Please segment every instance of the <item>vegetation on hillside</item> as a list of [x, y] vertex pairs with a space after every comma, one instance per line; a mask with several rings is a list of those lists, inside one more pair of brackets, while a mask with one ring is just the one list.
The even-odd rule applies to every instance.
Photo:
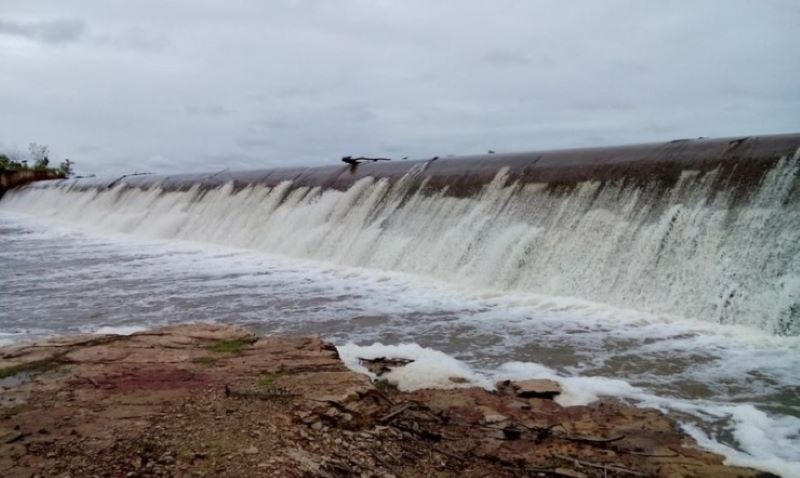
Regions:
[[57, 166], [51, 166], [51, 162], [49, 156], [49, 148], [45, 145], [40, 145], [36, 143], [31, 143], [28, 148], [29, 152], [29, 159], [20, 159], [12, 155], [0, 153], [0, 172], [31, 171], [49, 171], [61, 177], [70, 177], [73, 173], [74, 162], [67, 158]]

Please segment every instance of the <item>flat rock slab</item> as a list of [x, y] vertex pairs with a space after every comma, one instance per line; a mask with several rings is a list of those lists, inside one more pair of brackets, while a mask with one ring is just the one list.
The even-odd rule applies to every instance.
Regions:
[[548, 379], [527, 379], [529, 380], [510, 381], [502, 382], [498, 388], [505, 387], [509, 387], [514, 390], [517, 396], [525, 398], [542, 398], [551, 399], [558, 395], [562, 392], [561, 386], [556, 381]]
[[[198, 476], [280, 476], [481, 477], [488, 476], [603, 477], [607, 476], [770, 477], [755, 470], [723, 466], [722, 457], [702, 450], [661, 412], [605, 401], [582, 407], [562, 407], [550, 399], [561, 391], [553, 381], [535, 380], [506, 383], [494, 392], [474, 387], [403, 392], [346, 369], [333, 345], [313, 337], [254, 337], [249, 331], [227, 326], [203, 324], [176, 326], [125, 336], [86, 336], [0, 348], [0, 372], [5, 378], [0, 390], [0, 477], [59, 476], [128, 476], [133, 477]], [[376, 368], [404, 366], [390, 358], [381, 359]]]

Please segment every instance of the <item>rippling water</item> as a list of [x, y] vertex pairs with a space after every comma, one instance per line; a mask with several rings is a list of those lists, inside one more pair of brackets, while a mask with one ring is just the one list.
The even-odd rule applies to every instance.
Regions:
[[186, 321], [212, 321], [244, 325], [262, 333], [320, 334], [341, 346], [344, 352], [378, 342], [399, 348], [430, 364], [430, 377], [417, 377], [426, 384], [434, 383], [452, 372], [434, 351], [444, 352], [471, 369], [473, 380], [489, 383], [498, 377], [553, 376], [564, 382], [569, 403], [584, 403], [599, 395], [611, 395], [667, 410], [705, 445], [725, 453], [735, 461], [790, 475], [800, 473], [800, 342], [797, 337], [780, 337], [749, 327], [711, 323], [621, 309], [572, 298], [458, 286], [422, 276], [297, 259], [251, 250], [177, 240], [155, 240], [85, 228], [0, 210], [0, 341], [14, 341], [67, 333], [128, 330]]

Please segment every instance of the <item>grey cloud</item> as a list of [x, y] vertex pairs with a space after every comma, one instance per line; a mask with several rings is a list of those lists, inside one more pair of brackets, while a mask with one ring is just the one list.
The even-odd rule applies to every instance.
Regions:
[[217, 117], [220, 116], [225, 116], [231, 114], [231, 111], [224, 107], [220, 105], [216, 104], [208, 104], [206, 105], [191, 105], [186, 108], [187, 112], [194, 115]]
[[494, 49], [483, 54], [482, 59], [485, 62], [491, 65], [498, 66], [522, 66], [530, 63], [531, 59], [525, 54], [502, 49]]
[[[192, 171], [218, 173], [224, 173], [225, 171], [264, 168], [279, 166], [281, 162], [276, 158], [270, 159], [258, 154], [237, 152], [232, 152], [223, 154], [208, 154], [200, 155], [198, 159], [194, 161], [195, 167]], [[174, 168], [174, 164], [170, 167]]]
[[0, 19], [0, 34], [17, 36], [48, 44], [65, 44], [78, 42], [88, 29], [85, 21], [80, 19], [66, 18], [62, 19], [31, 22], [24, 22]]
[[146, 52], [155, 52], [165, 49], [169, 44], [167, 36], [163, 34], [151, 31], [135, 26], [111, 33], [92, 33], [87, 22], [78, 18], [62, 18], [54, 20], [30, 21], [18, 21], [0, 18], [0, 35], [6, 35], [15, 36], [50, 45], [60, 45], [86, 42], [118, 49], [125, 49]]
[[333, 118], [336, 118], [341, 121], [370, 122], [378, 118], [378, 114], [367, 106], [355, 104], [348, 104], [334, 109], [332, 113]]
[[87, 153], [93, 153], [98, 151], [101, 150], [101, 147], [97, 145], [91, 144], [80, 144], [75, 147], [75, 151], [82, 154]]
[[382, 149], [390, 153], [395, 154], [401, 153], [407, 150], [407, 147], [401, 145], [393, 144], [386, 144], [382, 146]]
[[262, 127], [266, 128], [270, 130], [276, 130], [285, 129], [289, 127], [289, 122], [281, 119], [273, 118], [268, 118], [266, 119], [259, 120], [255, 123], [258, 128]]
[[571, 101], [567, 104], [573, 108], [580, 111], [628, 111], [634, 109], [634, 103], [613, 98], [588, 98], [579, 100]]
[[101, 34], [94, 37], [94, 41], [99, 44], [103, 44], [114, 48], [131, 50], [143, 52], [157, 52], [166, 49], [170, 44], [169, 39], [165, 34], [147, 30], [137, 26], [122, 31], [118, 33]]
[[[61, 0], [31, 2], [5, 2], [0, 23], [0, 99], [7, 122], [0, 121], [0, 138], [8, 149], [35, 141], [49, 144], [54, 152], [77, 161], [79, 173], [119, 174], [138, 168], [167, 172], [213, 171], [281, 165], [332, 164], [345, 154], [421, 158], [459, 154], [597, 145], [691, 137], [800, 131], [799, 57], [796, 53], [796, 9], [791, 1], [710, 0], [705, 3], [537, 0], [494, 3], [471, 0], [380, 2], [341, 0], [335, 3], [280, 0], [269, 2], [208, 2], [141, 0], [134, 2], [75, 2], [68, 6]], [[21, 37], [47, 44], [69, 43], [72, 48], [13, 48]]]
[[273, 145], [274, 141], [268, 138], [262, 137], [246, 137], [237, 139], [237, 144], [242, 148], [246, 150], [257, 149], [261, 149], [265, 147]]

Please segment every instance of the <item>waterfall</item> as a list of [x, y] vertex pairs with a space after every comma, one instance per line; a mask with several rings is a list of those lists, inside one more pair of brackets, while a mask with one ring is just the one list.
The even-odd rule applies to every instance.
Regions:
[[701, 172], [684, 171], [676, 183], [668, 185], [620, 180], [586, 181], [560, 186], [542, 183], [523, 183], [513, 179], [504, 168], [472, 195], [448, 194], [448, 186], [432, 187], [424, 181], [365, 177], [343, 190], [299, 185], [287, 180], [275, 186], [253, 184], [240, 188], [230, 183], [212, 188], [164, 189], [157, 184], [138, 189], [121, 183], [109, 188], [76, 188], [68, 183], [49, 187], [28, 187], [9, 191], [0, 202], [0, 209], [33, 214], [70, 224], [155, 238], [201, 241], [350, 265], [420, 274], [470, 287], [574, 297], [650, 312], [725, 324], [745, 325], [781, 335], [800, 335], [800, 181], [797, 157], [779, 160], [747, 194], [717, 188], [719, 171]]

